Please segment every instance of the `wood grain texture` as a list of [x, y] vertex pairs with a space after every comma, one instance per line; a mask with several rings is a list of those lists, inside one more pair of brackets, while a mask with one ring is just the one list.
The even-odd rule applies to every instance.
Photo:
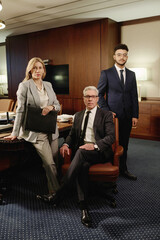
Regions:
[[131, 136], [133, 137], [155, 140], [160, 140], [160, 101], [143, 101], [139, 103], [139, 109], [140, 111], [138, 124], [137, 128], [133, 128], [131, 132]]
[[82, 110], [84, 106], [82, 99], [82, 93], [84, 88], [89, 85], [97, 86], [102, 68], [102, 67], [109, 68], [113, 63], [113, 50], [114, 46], [119, 40], [119, 24], [109, 19], [103, 19], [79, 24], [31, 33], [24, 35], [7, 38], [7, 45], [9, 76], [9, 95], [15, 98], [18, 85], [23, 79], [25, 74], [25, 70], [29, 59], [36, 56], [45, 59], [50, 59], [54, 65], [69, 64], [69, 95], [57, 95], [63, 105], [63, 112], [67, 113], [71, 113]]

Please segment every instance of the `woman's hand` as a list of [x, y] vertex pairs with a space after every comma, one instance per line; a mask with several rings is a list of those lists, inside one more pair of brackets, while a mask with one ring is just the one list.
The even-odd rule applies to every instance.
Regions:
[[47, 106], [43, 108], [42, 113], [43, 116], [47, 115], [50, 111], [54, 110], [54, 106]]
[[13, 140], [17, 139], [17, 136], [13, 136], [9, 135], [9, 136], [4, 137], [4, 139], [9, 140]]

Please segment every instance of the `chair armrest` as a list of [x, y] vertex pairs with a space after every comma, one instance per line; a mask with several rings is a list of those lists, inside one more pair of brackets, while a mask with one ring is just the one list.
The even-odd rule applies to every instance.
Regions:
[[123, 147], [120, 145], [118, 145], [115, 150], [114, 155], [113, 165], [118, 166], [119, 166], [119, 158], [123, 153]]
[[[119, 158], [123, 153], [123, 147], [119, 145], [115, 148], [114, 155], [113, 165], [118, 166], [119, 166]], [[64, 159], [64, 164], [67, 164], [71, 162], [71, 151], [72, 153], [71, 149], [68, 150], [70, 151], [68, 156], [67, 152], [66, 154], [65, 152]]]

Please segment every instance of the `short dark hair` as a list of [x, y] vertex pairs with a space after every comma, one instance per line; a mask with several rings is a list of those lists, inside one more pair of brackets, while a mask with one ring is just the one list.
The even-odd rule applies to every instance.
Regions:
[[114, 54], [118, 49], [122, 49], [127, 51], [128, 53], [129, 50], [126, 44], [121, 44], [121, 43], [117, 45], [114, 49]]

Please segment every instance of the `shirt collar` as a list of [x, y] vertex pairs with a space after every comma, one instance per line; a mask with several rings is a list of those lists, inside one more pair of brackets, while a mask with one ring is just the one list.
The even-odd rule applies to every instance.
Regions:
[[115, 63], [115, 67], [118, 72], [121, 70], [124, 70], [125, 73], [125, 67], [123, 68], [119, 68]]
[[86, 109], [85, 112], [86, 113], [87, 111], [91, 111], [90, 112], [95, 114], [97, 109], [97, 106], [94, 107], [94, 108], [90, 110]]

